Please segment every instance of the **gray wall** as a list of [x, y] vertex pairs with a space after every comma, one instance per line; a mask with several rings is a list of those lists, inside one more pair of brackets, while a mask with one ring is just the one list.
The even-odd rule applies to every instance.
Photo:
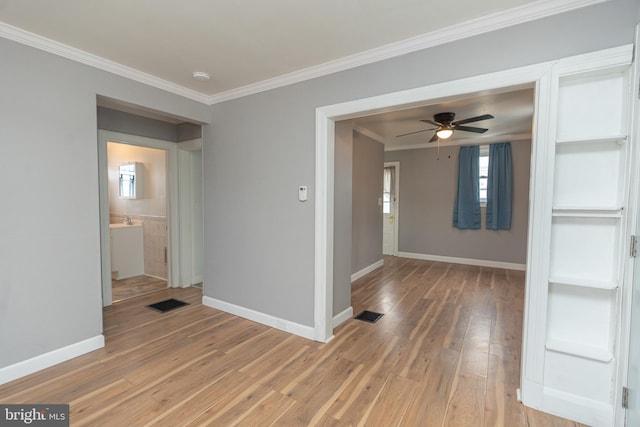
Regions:
[[355, 273], [369, 266], [382, 259], [382, 236], [383, 220], [382, 207], [378, 202], [383, 192], [384, 145], [358, 132], [354, 132], [353, 145], [353, 180], [352, 221], [351, 268], [351, 273]]
[[0, 214], [0, 368], [97, 336], [102, 332], [101, 277], [99, 219], [96, 100], [98, 94], [201, 122], [209, 122], [210, 108], [199, 103], [56, 56], [0, 38], [0, 55], [2, 62], [0, 69], [0, 139], [4, 151], [0, 159], [0, 179], [2, 183], [2, 208]]
[[[317, 107], [541, 62], [616, 46], [632, 43], [638, 5], [636, 0], [613, 0], [575, 11], [512, 27], [304, 82], [222, 103], [212, 106], [212, 126], [204, 129], [205, 282], [203, 291], [207, 296], [308, 326], [313, 326], [314, 270], [314, 231], [315, 111]], [[301, 205], [296, 199], [297, 186], [309, 185], [310, 201]]]
[[352, 159], [355, 153], [354, 146], [352, 125], [351, 121], [336, 122], [335, 129], [335, 158], [334, 171], [335, 175], [334, 190], [334, 255], [333, 278], [334, 282], [333, 293], [333, 314], [337, 315], [351, 306], [351, 280], [350, 282], [352, 259], [351, 260], [352, 210]]
[[439, 161], [436, 148], [430, 148], [385, 152], [385, 161], [400, 161], [400, 181], [399, 252], [403, 252], [523, 264], [526, 260], [531, 145], [530, 141], [512, 142], [512, 155], [514, 171], [512, 225], [511, 230], [485, 230], [485, 209], [482, 207], [482, 228], [478, 230], [460, 230], [452, 226], [452, 213], [456, 191], [459, 147], [440, 148]]
[[97, 107], [97, 119], [98, 129], [145, 137], [174, 142], [184, 141], [199, 138], [201, 137], [201, 126], [196, 124], [188, 123], [175, 124], [136, 115], [104, 107]]

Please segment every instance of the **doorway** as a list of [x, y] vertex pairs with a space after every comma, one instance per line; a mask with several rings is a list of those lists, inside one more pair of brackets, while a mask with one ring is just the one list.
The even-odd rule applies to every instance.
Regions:
[[383, 242], [382, 249], [383, 255], [398, 256], [398, 242], [399, 218], [398, 214], [399, 200], [399, 170], [400, 166], [399, 162], [384, 162], [383, 189]]
[[[175, 259], [171, 256], [174, 227], [172, 223], [178, 217], [170, 197], [176, 193], [177, 182], [175, 162], [175, 143], [143, 137], [98, 130], [99, 161], [102, 280], [103, 306], [108, 306], [124, 297], [136, 296], [151, 290], [174, 286]], [[124, 166], [135, 166], [135, 177], [123, 176], [120, 169]], [[136, 189], [122, 193], [122, 186], [129, 185]], [[113, 290], [114, 278], [119, 289], [114, 296]]]
[[[620, 285], [611, 280], [581, 282], [557, 268], [570, 266], [574, 275], [582, 274], [581, 265], [593, 265], [603, 276], [615, 271], [618, 275], [620, 265], [613, 256], [594, 258], [595, 262], [585, 263], [579, 255], [589, 250], [588, 256], [601, 251], [620, 253], [608, 247], [624, 248], [625, 232], [622, 211], [626, 198], [613, 206], [606, 205], [604, 196], [593, 214], [593, 205], [566, 203], [570, 196], [591, 194], [586, 184], [590, 181], [574, 174], [580, 168], [582, 154], [595, 160], [589, 166], [607, 169], [593, 154], [604, 146], [615, 154], [610, 157], [616, 166], [613, 176], [627, 177], [627, 141], [628, 71], [633, 58], [630, 45], [569, 58], [385, 95], [316, 108], [316, 239], [315, 338], [326, 343], [333, 335], [331, 320], [332, 307], [333, 215], [333, 162], [335, 121], [349, 120], [398, 108], [406, 108], [468, 97], [490, 90], [515, 90], [529, 87], [535, 90], [530, 186], [529, 225], [527, 232], [526, 274], [520, 398], [525, 405], [590, 424], [609, 424], [620, 397], [605, 387], [618, 385], [611, 374], [620, 349], [615, 338], [620, 298], [610, 297]], [[591, 337], [580, 322], [572, 321], [571, 314], [578, 311], [584, 318], [593, 312], [580, 296], [585, 293], [594, 294], [593, 300], [607, 309], [597, 311], [601, 318], [608, 315], [595, 348], [586, 338], [585, 345], [572, 337]], [[607, 121], [598, 128], [592, 143], [580, 144], [586, 137], [583, 124], [601, 123], [577, 112], [585, 102], [601, 117], [600, 109], [616, 112], [615, 120]], [[588, 228], [596, 228], [603, 224], [609, 246], [604, 249]], [[625, 181], [621, 178], [613, 190], [605, 183], [602, 193], [627, 196], [621, 189]], [[571, 300], [573, 311], [565, 310], [564, 300]], [[585, 176], [591, 179], [597, 175], [587, 168]], [[588, 372], [590, 383], [582, 383]], [[572, 150], [579, 145], [583, 151]], [[574, 234], [585, 238], [573, 239]], [[600, 405], [584, 404], [593, 401]], [[569, 191], [574, 185], [578, 191]]]
[[[159, 243], [153, 243], [158, 252], [154, 257], [165, 270], [166, 287], [172, 287], [177, 286], [176, 274], [179, 270], [177, 260], [172, 254], [180, 252], [177, 246], [178, 238], [178, 202], [171, 199], [178, 195], [177, 158], [177, 144], [166, 141], [102, 130], [98, 130], [98, 141], [100, 212], [102, 275], [102, 286], [103, 306], [109, 306], [113, 303], [112, 278], [113, 265], [111, 242], [112, 226], [112, 216], [110, 210], [110, 189], [108, 148], [110, 143], [117, 143], [127, 147], [134, 147], [138, 150], [147, 149], [153, 149], [156, 154], [163, 153], [164, 161], [164, 178], [157, 179], [164, 182], [164, 186], [158, 187], [159, 183], [152, 184], [147, 178], [147, 184], [152, 188], [147, 188], [145, 192], [160, 193], [153, 204], [164, 203], [164, 224], [155, 224], [157, 228], [163, 228], [166, 235], [165, 244]], [[129, 222], [127, 216], [113, 215], [113, 223]], [[112, 187], [118, 199], [119, 175], [117, 171]], [[133, 200], [139, 210], [144, 203], [144, 198]], [[156, 159], [156, 173], [162, 164]], [[143, 164], [139, 166], [144, 176], [146, 170]], [[132, 224], [136, 224], [135, 218], [130, 217]], [[144, 177], [142, 190], [144, 196]], [[161, 213], [163, 209], [154, 208]], [[154, 221], [143, 221], [150, 222], [152, 226]]]
[[167, 287], [168, 270], [167, 199], [167, 150], [120, 142], [108, 141], [107, 146], [110, 251], [111, 259], [112, 303], [150, 293]]

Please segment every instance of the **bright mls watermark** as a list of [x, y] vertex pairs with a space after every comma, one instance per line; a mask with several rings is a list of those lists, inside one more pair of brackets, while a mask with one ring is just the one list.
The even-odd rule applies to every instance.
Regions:
[[69, 404], [36, 404], [8, 405], [0, 404], [0, 427], [18, 426], [69, 427]]

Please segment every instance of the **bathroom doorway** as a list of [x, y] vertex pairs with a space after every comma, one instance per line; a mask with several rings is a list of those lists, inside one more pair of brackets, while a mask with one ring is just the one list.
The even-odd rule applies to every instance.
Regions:
[[172, 274], [178, 269], [172, 256], [172, 243], [180, 239], [172, 236], [179, 227], [171, 222], [178, 219], [176, 204], [171, 202], [171, 195], [177, 194], [177, 177], [176, 144], [172, 142], [102, 130], [98, 130], [98, 150], [100, 178], [100, 209], [103, 306], [108, 306], [115, 302], [164, 288], [175, 286]]
[[[202, 209], [202, 141], [200, 137], [179, 142], [174, 142], [98, 129], [98, 146], [102, 285], [103, 306], [110, 306], [114, 301], [112, 283], [112, 271], [118, 271], [117, 279], [124, 277], [120, 265], [113, 269], [112, 256], [130, 256], [123, 250], [112, 253], [111, 238], [114, 228], [129, 230], [140, 222], [148, 222], [147, 226], [155, 224], [158, 240], [164, 226], [163, 246], [157, 242], [144, 242], [145, 234], [143, 238], [144, 250], [155, 251], [155, 259], [166, 266], [166, 276], [162, 276], [147, 266], [144, 275], [167, 280], [165, 287], [188, 287], [202, 282], [202, 260], [203, 256], [202, 233], [203, 226]], [[127, 169], [134, 169], [136, 177], [140, 168], [142, 177], [141, 198], [129, 199], [140, 210], [143, 203], [150, 203], [157, 209], [151, 214], [138, 210], [128, 212], [110, 209], [115, 203], [110, 203], [110, 192], [120, 199], [120, 185], [129, 186], [124, 197], [132, 197], [132, 191], [137, 191], [138, 182], [135, 177], [124, 177], [121, 185], [120, 170], [121, 165], [128, 165], [123, 170], [125, 175], [130, 174]], [[154, 149], [145, 153], [164, 153], [164, 163], [154, 160], [165, 165], [163, 178], [151, 179], [161, 167], [148, 165], [145, 159], [137, 160], [133, 157], [119, 153], [117, 159], [112, 152], [113, 165], [109, 166], [109, 143], [118, 143], [112, 147], [123, 148]], [[163, 226], [161, 220], [162, 212], [166, 212]], [[110, 167], [117, 171], [109, 177]], [[147, 194], [157, 194], [148, 201]], [[157, 205], [164, 203], [164, 211]], [[164, 187], [160, 186], [160, 181], [165, 183]], [[148, 243], [153, 243], [150, 250]]]
[[109, 226], [112, 290], [112, 303], [167, 288], [168, 271], [167, 180], [167, 150], [119, 142], [109, 141], [107, 145], [107, 169], [109, 204]]

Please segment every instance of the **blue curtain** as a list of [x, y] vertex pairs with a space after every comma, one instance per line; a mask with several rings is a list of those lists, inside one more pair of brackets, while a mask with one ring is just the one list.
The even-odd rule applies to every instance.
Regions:
[[459, 152], [458, 178], [457, 193], [453, 213], [453, 226], [460, 229], [479, 229], [481, 225], [481, 219], [479, 195], [479, 146], [462, 146]]
[[512, 206], [512, 182], [513, 180], [511, 146], [510, 142], [490, 144], [488, 177], [487, 188], [486, 223], [486, 229], [503, 230], [508, 230], [511, 228]]

